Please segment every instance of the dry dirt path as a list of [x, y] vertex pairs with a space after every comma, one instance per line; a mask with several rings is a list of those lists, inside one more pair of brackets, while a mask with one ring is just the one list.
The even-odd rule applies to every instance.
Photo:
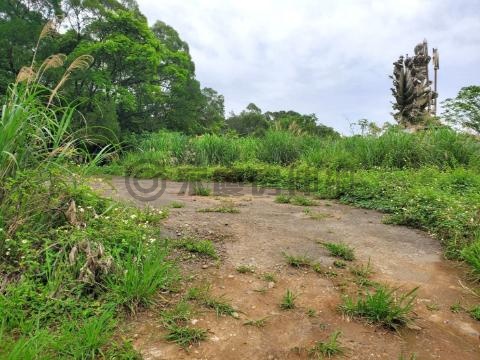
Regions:
[[[407, 360], [414, 352], [417, 359], [480, 360], [480, 323], [473, 320], [465, 312], [451, 313], [450, 306], [457, 302], [468, 307], [478, 301], [461, 286], [460, 280], [464, 282], [465, 272], [458, 264], [444, 260], [439, 242], [423, 232], [405, 227], [384, 225], [381, 213], [346, 206], [333, 201], [317, 201], [317, 205], [309, 208], [322, 216], [315, 221], [303, 212], [306, 207], [274, 203], [276, 190], [265, 190], [263, 194], [252, 194], [252, 186], [245, 185], [234, 195], [217, 191], [209, 197], [189, 195], [181, 183], [167, 182], [163, 196], [146, 202], [132, 197], [124, 178], [114, 178], [109, 181], [111, 188], [103, 184], [104, 191], [115, 198], [131, 201], [140, 206], [164, 207], [175, 201], [184, 203], [186, 207], [170, 210], [170, 216], [164, 222], [164, 230], [171, 237], [196, 234], [200, 237], [214, 239], [223, 259], [218, 265], [206, 260], [185, 265], [195, 274], [194, 282], [207, 281], [216, 295], [224, 295], [240, 313], [240, 319], [220, 317], [209, 311], [198, 314], [196, 325], [209, 330], [209, 338], [187, 352], [164, 340], [164, 333], [157, 315], [151, 311], [140, 315], [130, 326], [135, 335], [134, 345], [146, 359], [299, 359], [308, 357], [303, 349], [311, 347], [315, 341], [327, 339], [329, 334], [339, 329], [342, 333], [341, 340], [347, 359], [399, 359], [402, 352]], [[371, 262], [374, 273], [371, 280], [382, 282], [408, 290], [420, 286], [415, 306], [417, 329], [405, 329], [395, 332], [343, 317], [337, 310], [343, 291], [356, 288], [348, 271], [336, 269], [332, 265], [334, 260], [317, 241], [343, 242], [355, 247], [356, 264]], [[290, 268], [285, 262], [282, 252], [298, 255], [305, 255], [338, 273], [337, 277], [325, 277], [310, 270]], [[197, 209], [222, 205], [226, 201], [233, 203], [241, 212], [236, 214], [202, 213]], [[298, 294], [296, 310], [282, 311], [278, 306], [287, 288]], [[141, 180], [137, 185], [153, 191], [145, 191], [141, 196], [153, 195], [156, 188], [151, 180]], [[247, 319], [258, 319], [267, 317], [266, 326], [261, 328], [243, 325]], [[238, 265], [250, 265], [255, 267], [255, 274], [240, 274], [235, 270]], [[275, 274], [277, 281], [271, 289], [261, 275], [267, 272]], [[317, 316], [309, 317], [306, 309], [314, 309]]]

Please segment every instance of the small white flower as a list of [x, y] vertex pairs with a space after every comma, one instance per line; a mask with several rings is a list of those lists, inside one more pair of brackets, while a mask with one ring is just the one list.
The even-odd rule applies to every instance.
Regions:
[[28, 243], [28, 242], [25, 238], [24, 240], [20, 241], [24, 244]]
[[137, 215], [133, 214], [129, 217], [132, 219], [138, 218], [137, 217]]
[[154, 238], [150, 238], [149, 241], [151, 243], [155, 242], [157, 240]]
[[8, 250], [6, 253], [6, 256], [9, 256], [10, 254], [10, 252]]
[[83, 213], [84, 211], [85, 210], [81, 207], [79, 207], [79, 212]]

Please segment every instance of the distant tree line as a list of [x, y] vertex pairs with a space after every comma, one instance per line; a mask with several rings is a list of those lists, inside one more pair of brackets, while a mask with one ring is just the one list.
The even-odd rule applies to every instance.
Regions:
[[[61, 27], [43, 42], [36, 59], [38, 65], [49, 56], [56, 53], [68, 54], [66, 65], [82, 54], [92, 55], [94, 59], [89, 71], [78, 71], [73, 74], [64, 88], [60, 101], [76, 104], [81, 115], [75, 122], [78, 129], [87, 129], [88, 135], [101, 141], [111, 141], [129, 133], [167, 129], [179, 131], [189, 134], [216, 133], [227, 131], [237, 131], [240, 135], [261, 134], [269, 127], [273, 125], [286, 129], [291, 128], [321, 135], [337, 134], [333, 129], [318, 124], [315, 115], [302, 115], [292, 111], [262, 113], [255, 105], [249, 105], [246, 110], [237, 115], [233, 114], [225, 120], [224, 97], [212, 88], [202, 88], [195, 76], [195, 66], [190, 54], [188, 44], [182, 40], [176, 30], [160, 20], [149, 27], [145, 16], [141, 13], [135, 0], [2, 0], [0, 6], [0, 96], [5, 94], [9, 85], [23, 66], [28, 65], [39, 34], [45, 23], [54, 18], [62, 18]], [[63, 69], [49, 72], [45, 81], [47, 86], [54, 84], [63, 73]]]

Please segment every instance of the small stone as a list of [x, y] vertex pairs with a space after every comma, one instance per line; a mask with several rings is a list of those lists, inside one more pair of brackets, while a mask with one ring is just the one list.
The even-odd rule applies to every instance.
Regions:
[[212, 341], [217, 342], [221, 339], [220, 338], [216, 336], [213, 336], [209, 339]]
[[196, 325], [194, 324], [198, 323], [199, 320], [197, 319], [192, 319], [191, 321], [192, 325]]
[[268, 282], [268, 288], [270, 289], [274, 287], [275, 285], [276, 284], [272, 281]]
[[240, 318], [239, 314], [237, 312], [233, 312], [231, 315], [233, 318], [238, 319]]
[[208, 264], [204, 264], [203, 266], [202, 264], [202, 269], [208, 269], [209, 265]]
[[233, 277], [234, 279], [234, 275], [230, 274], [229, 273], [228, 278], [232, 279]]

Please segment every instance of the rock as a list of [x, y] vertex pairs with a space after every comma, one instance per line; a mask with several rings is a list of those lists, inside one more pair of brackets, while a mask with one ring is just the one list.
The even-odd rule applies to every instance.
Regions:
[[220, 338], [216, 336], [213, 336], [209, 339], [214, 342], [218, 342], [220, 339]]
[[203, 266], [202, 264], [202, 269], [208, 269], [209, 265], [208, 264], [204, 264]]
[[269, 289], [274, 288], [275, 284], [273, 281], [268, 282], [268, 285], [267, 285]]
[[197, 319], [192, 319], [191, 322], [192, 325], [196, 325], [194, 324], [198, 323], [199, 320]]
[[237, 312], [233, 312], [231, 315], [233, 318], [238, 319], [240, 318], [239, 314]]
[[228, 278], [232, 279], [233, 277], [234, 279], [234, 275], [230, 274], [229, 273]]

